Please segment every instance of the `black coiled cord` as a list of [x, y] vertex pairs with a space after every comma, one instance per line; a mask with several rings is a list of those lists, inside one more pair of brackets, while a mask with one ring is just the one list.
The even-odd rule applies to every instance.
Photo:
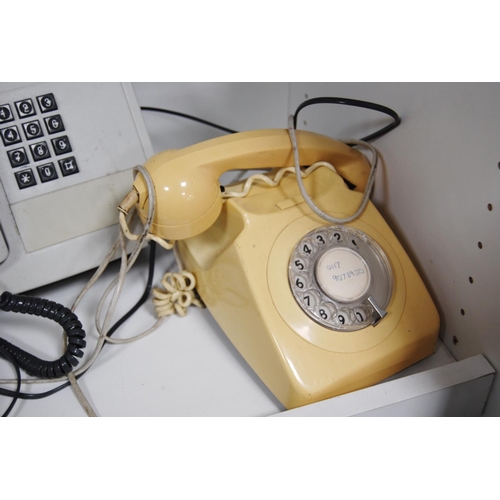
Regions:
[[77, 366], [83, 354], [82, 348], [86, 347], [85, 332], [77, 316], [68, 308], [60, 304], [45, 299], [20, 295], [14, 295], [9, 292], [4, 292], [0, 297], [0, 309], [7, 312], [35, 315], [50, 319], [58, 323], [65, 331], [68, 341], [66, 352], [57, 360], [51, 362], [39, 359], [0, 337], [0, 357], [3, 351], [8, 352], [25, 372], [39, 378], [59, 378], [72, 371], [73, 367]]

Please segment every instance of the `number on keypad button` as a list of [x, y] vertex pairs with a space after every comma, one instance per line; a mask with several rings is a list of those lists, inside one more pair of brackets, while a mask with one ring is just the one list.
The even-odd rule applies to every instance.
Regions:
[[60, 155], [68, 153], [72, 151], [72, 149], [69, 140], [67, 136], [63, 136], [51, 140], [56, 155]]
[[21, 138], [18, 130], [16, 126], [12, 126], [12, 127], [5, 128], [0, 131], [4, 145], [6, 146], [20, 142], [21, 142]]
[[36, 138], [43, 136], [43, 132], [39, 122], [37, 121], [33, 121], [31, 122], [23, 123], [23, 127], [25, 132], [26, 137], [28, 140]]
[[65, 130], [63, 122], [60, 115], [56, 115], [45, 118], [44, 119], [49, 134], [53, 134], [59, 132], [61, 132]]
[[35, 109], [31, 100], [32, 99], [23, 99], [25, 100], [17, 101], [15, 104], [18, 112], [19, 118], [24, 118], [26, 117], [35, 115], [36, 113]]
[[50, 153], [47, 145], [45, 141], [40, 143], [34, 144], [30, 146], [33, 158], [36, 161], [51, 157], [50, 156]]
[[24, 165], [28, 163], [28, 158], [24, 148], [18, 148], [20, 149], [16, 149], [8, 151], [8, 155], [10, 163], [13, 168], [18, 167]]
[[46, 163], [48, 164], [41, 165], [37, 167], [38, 172], [41, 180], [43, 182], [47, 182], [58, 178], [58, 176], [55, 168], [53, 163]]
[[10, 107], [9, 104], [2, 104], [4, 105], [0, 105], [0, 123], [5, 123], [13, 120], [14, 118]]
[[41, 96], [38, 96], [37, 99], [42, 113], [45, 113], [51, 111], [58, 110], [57, 105], [53, 94], [49, 93]]

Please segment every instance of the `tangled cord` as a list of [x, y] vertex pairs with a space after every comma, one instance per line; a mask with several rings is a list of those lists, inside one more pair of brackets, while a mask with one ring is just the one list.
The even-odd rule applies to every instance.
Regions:
[[[295, 174], [295, 167], [283, 167], [278, 169], [274, 177], [262, 174], [255, 174], [247, 178], [240, 192], [232, 191], [225, 191], [222, 195], [222, 199], [235, 198], [239, 198], [246, 197], [254, 184], [260, 181], [271, 187], [275, 187], [279, 185], [285, 174], [290, 173]], [[304, 178], [308, 177], [313, 172], [320, 167], [326, 167], [336, 173], [337, 172], [335, 168], [331, 163], [324, 161], [318, 161], [305, 169], [300, 171], [300, 175]]]
[[51, 379], [58, 378], [71, 372], [73, 368], [77, 366], [83, 354], [82, 348], [86, 347], [85, 332], [77, 316], [66, 307], [60, 304], [45, 299], [20, 295], [14, 295], [9, 292], [4, 292], [0, 298], [0, 309], [4, 311], [45, 317], [56, 322], [63, 328], [68, 340], [66, 351], [59, 359], [51, 362], [43, 360], [29, 353], [0, 337], [0, 347], [14, 358], [18, 364], [26, 373], [40, 378]]
[[171, 315], [175, 313], [183, 317], [187, 314], [187, 309], [192, 305], [200, 307], [204, 307], [202, 302], [196, 298], [194, 290], [196, 283], [194, 275], [186, 270], [179, 273], [166, 273], [160, 282], [165, 289], [153, 288], [153, 302], [157, 316], [161, 318]]

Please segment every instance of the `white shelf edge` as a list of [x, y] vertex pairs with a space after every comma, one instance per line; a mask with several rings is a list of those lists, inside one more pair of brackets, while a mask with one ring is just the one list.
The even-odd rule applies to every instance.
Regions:
[[[302, 407], [271, 415], [271, 417], [309, 417], [328, 416], [349, 417], [373, 412], [382, 416], [408, 415], [411, 404], [405, 404], [417, 398], [429, 396], [428, 412], [426, 413], [424, 399], [418, 399], [418, 416], [447, 416], [447, 408], [436, 409], [432, 396], [441, 391], [445, 392], [450, 389], [459, 389], [447, 395], [453, 397], [459, 402], [453, 405], [453, 414], [463, 415], [480, 414], [486, 401], [495, 371], [483, 355], [477, 355], [472, 357], [386, 382], [361, 390]], [[471, 407], [469, 382], [477, 382], [474, 392], [476, 398], [474, 410]], [[383, 412], [377, 411], [387, 406], [387, 412]], [[461, 394], [461, 385], [465, 392]], [[457, 409], [457, 404], [464, 406]]]

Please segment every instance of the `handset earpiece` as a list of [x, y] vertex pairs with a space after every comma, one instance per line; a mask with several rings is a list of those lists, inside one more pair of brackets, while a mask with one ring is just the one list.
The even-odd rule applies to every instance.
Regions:
[[[149, 172], [155, 186], [156, 202], [155, 213], [151, 227], [150, 232], [162, 238], [169, 240], [178, 240], [185, 239], [198, 234], [209, 228], [216, 220], [222, 208], [222, 199], [218, 176], [209, 168], [195, 167], [188, 155], [183, 154], [183, 149], [180, 156], [176, 155], [177, 151], [165, 151], [154, 156], [144, 166]], [[143, 178], [139, 175], [135, 180], [134, 187], [140, 197], [136, 207], [143, 223], [146, 219], [149, 201], [147, 188]]]
[[[156, 201], [155, 214], [151, 228], [152, 233], [164, 239], [179, 240], [188, 238], [201, 233], [210, 227], [217, 219], [222, 209], [222, 198], [219, 181], [221, 175], [230, 170], [262, 169], [269, 168], [288, 167], [294, 164], [290, 138], [287, 129], [272, 129], [237, 133], [203, 142], [180, 150], [162, 152], [152, 157], [145, 165], [155, 185]], [[326, 161], [332, 163], [340, 174], [360, 191], [365, 189], [370, 169], [368, 162], [360, 152], [339, 141], [313, 132], [297, 131], [297, 138], [301, 165], [310, 165], [318, 161]], [[139, 197], [137, 209], [142, 221], [146, 219], [148, 207], [148, 192], [143, 178], [139, 175], [133, 183]]]

